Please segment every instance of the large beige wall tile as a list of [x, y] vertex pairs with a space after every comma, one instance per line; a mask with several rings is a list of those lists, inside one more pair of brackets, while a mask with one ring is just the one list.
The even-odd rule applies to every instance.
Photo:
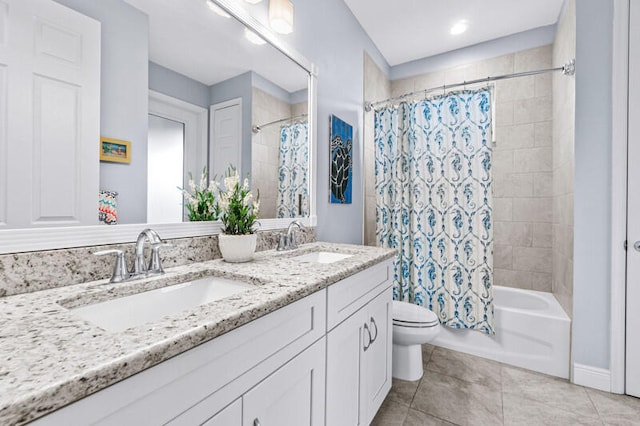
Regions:
[[552, 273], [552, 251], [550, 248], [528, 247], [514, 247], [513, 252], [513, 269], [518, 271], [539, 272], [543, 272]]
[[514, 198], [513, 203], [513, 218], [515, 221], [530, 222], [544, 222], [551, 223], [553, 218], [552, 211], [552, 197], [540, 197], [538, 198]]
[[514, 153], [514, 168], [521, 172], [552, 172], [552, 149], [548, 147], [542, 147], [540, 148], [536, 148], [516, 150]]

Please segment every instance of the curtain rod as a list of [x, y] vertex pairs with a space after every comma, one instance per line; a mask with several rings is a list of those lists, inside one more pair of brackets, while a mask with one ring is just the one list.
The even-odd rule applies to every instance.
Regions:
[[450, 88], [474, 84], [501, 80], [528, 76], [558, 71], [562, 71], [563, 75], [567, 75], [570, 76], [575, 74], [575, 59], [572, 59], [560, 67], [528, 71], [487, 77], [453, 84], [438, 86], [422, 90], [415, 91], [398, 96], [389, 98], [381, 101], [371, 102], [367, 101], [364, 106], [365, 111], [369, 112], [377, 105], [399, 100], [421, 93], [426, 93], [437, 91], [445, 91]]
[[307, 117], [308, 114], [304, 113], [296, 116], [277, 120], [260, 125], [253, 125], [252, 128], [252, 132], [256, 134], [260, 132], [262, 128], [270, 125], [288, 121], [296, 120], [297, 119]]

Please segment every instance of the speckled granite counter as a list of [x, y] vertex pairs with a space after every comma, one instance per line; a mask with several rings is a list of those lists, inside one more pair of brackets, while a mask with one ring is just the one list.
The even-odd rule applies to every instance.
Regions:
[[[0, 425], [23, 424], [108, 386], [313, 293], [394, 255], [395, 250], [317, 242], [301, 246], [298, 250], [280, 253], [269, 251], [257, 253], [252, 263], [232, 264], [217, 260], [170, 268], [164, 276], [110, 285], [104, 280], [0, 298]], [[254, 289], [118, 333], [110, 333], [82, 320], [67, 309], [203, 277], [216, 276], [237, 279], [255, 284]], [[305, 253], [318, 250], [345, 253], [353, 256], [332, 264], [302, 263], [290, 258]]]

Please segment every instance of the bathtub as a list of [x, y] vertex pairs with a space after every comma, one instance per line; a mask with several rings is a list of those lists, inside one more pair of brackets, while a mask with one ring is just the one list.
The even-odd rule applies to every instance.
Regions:
[[481, 332], [443, 327], [431, 344], [516, 366], [568, 379], [569, 375], [570, 335], [570, 320], [556, 299], [551, 293], [494, 286], [495, 336], [489, 336]]

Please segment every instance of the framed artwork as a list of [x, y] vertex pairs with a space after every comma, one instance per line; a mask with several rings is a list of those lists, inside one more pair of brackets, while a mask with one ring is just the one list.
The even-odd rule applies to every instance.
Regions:
[[102, 137], [100, 139], [100, 161], [123, 163], [131, 163], [131, 143], [127, 141]]
[[353, 127], [332, 114], [330, 117], [330, 203], [351, 204], [352, 200], [353, 160]]

